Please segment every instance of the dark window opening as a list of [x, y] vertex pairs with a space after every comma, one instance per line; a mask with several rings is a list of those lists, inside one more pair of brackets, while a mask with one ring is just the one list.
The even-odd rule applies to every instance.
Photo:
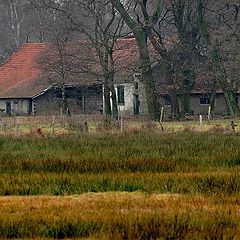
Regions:
[[6, 113], [7, 115], [11, 115], [12, 110], [11, 107], [11, 102], [6, 102]]
[[120, 105], [124, 105], [125, 104], [124, 93], [124, 86], [118, 86], [117, 89], [117, 94], [118, 104]]
[[172, 103], [171, 96], [167, 95], [165, 96], [164, 97], [164, 102], [165, 106], [170, 106]]
[[135, 89], [138, 90], [139, 89], [139, 85], [138, 82], [135, 82]]
[[98, 85], [100, 86], [96, 86], [95, 85], [94, 90], [96, 93], [97, 94], [102, 94], [102, 85]]
[[239, 103], [239, 98], [238, 95], [235, 99], [237, 106]]
[[60, 88], [56, 88], [54, 92], [54, 94], [56, 97], [61, 99], [62, 97], [62, 92]]
[[210, 103], [210, 96], [206, 94], [205, 94], [201, 96], [200, 99], [200, 104], [203, 105], [209, 105]]
[[140, 104], [139, 95], [134, 95], [134, 115], [139, 115], [140, 111]]

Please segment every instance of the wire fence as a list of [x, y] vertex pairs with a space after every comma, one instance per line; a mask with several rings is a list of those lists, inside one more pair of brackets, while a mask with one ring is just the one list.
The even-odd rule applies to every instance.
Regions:
[[151, 131], [162, 133], [163, 132], [168, 133], [182, 131], [202, 131], [225, 132], [239, 132], [240, 120], [236, 119], [223, 118], [219, 119], [209, 119], [207, 115], [200, 115], [193, 119], [188, 119], [184, 121], [168, 120], [160, 119], [160, 121], [156, 121], [150, 120], [149, 115], [133, 116], [119, 115], [118, 119], [108, 118], [102, 115], [85, 115], [74, 115], [70, 116], [62, 115], [34, 116], [24, 116], [0, 117], [0, 135], [21, 136], [38, 136], [43, 137], [49, 135], [53, 135], [76, 134], [80, 135], [84, 133], [91, 133], [114, 132]]

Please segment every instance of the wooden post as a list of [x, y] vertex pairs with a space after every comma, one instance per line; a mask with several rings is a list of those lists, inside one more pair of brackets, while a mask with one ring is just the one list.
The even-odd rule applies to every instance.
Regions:
[[63, 122], [62, 120], [63, 120], [62, 116], [63, 118], [63, 110], [64, 109], [60, 108], [60, 113], [61, 123], [61, 127]]
[[209, 106], [208, 111], [208, 123], [210, 123], [211, 115], [211, 106]]
[[3, 125], [3, 130], [6, 135], [7, 129], [7, 123], [4, 122]]
[[2, 131], [3, 129], [4, 123], [1, 115], [0, 120], [0, 127]]
[[88, 123], [86, 121], [84, 124], [84, 129], [85, 133], [88, 133], [89, 129], [88, 127]]
[[160, 119], [160, 123], [162, 123], [163, 119], [164, 107], [161, 107]]
[[237, 126], [232, 119], [231, 124], [231, 129], [235, 132], [236, 131], [235, 127]]
[[201, 114], [199, 117], [200, 125], [201, 128], [203, 124], [203, 119]]
[[65, 127], [65, 123], [64, 118], [63, 110], [64, 109], [60, 108], [60, 115], [61, 123], [61, 127]]
[[123, 117], [121, 113], [120, 118], [120, 127], [122, 133], [123, 131]]
[[53, 114], [52, 119], [52, 134], [54, 137], [55, 133], [55, 117]]
[[118, 107], [118, 123], [120, 120], [120, 107]]
[[14, 123], [15, 128], [16, 126], [16, 106], [14, 101], [13, 104], [13, 109]]
[[19, 121], [16, 117], [16, 134], [19, 135]]

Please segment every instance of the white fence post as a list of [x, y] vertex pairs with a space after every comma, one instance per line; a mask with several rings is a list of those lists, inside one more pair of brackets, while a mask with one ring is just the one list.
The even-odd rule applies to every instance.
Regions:
[[203, 119], [202, 115], [199, 116], [200, 125], [202, 128], [203, 123]]
[[210, 123], [211, 113], [211, 106], [209, 106], [208, 111], [208, 123]]
[[120, 118], [120, 124], [121, 132], [123, 132], [123, 117], [121, 113]]

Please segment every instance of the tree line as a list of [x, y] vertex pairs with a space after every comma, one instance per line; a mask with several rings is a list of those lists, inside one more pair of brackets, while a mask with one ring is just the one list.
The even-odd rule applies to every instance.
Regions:
[[[159, 90], [157, 79], [154, 73], [156, 64], [159, 68], [162, 76], [167, 83], [169, 93], [171, 97], [172, 113], [172, 118], [178, 118], [183, 115], [191, 113], [190, 95], [196, 83], [210, 78], [206, 92], [210, 93], [210, 104], [213, 110], [215, 105], [216, 95], [220, 88], [223, 93], [230, 116], [239, 116], [239, 109], [237, 99], [237, 93], [239, 89], [240, 31], [239, 27], [240, 21], [239, 11], [240, 7], [239, 0], [215, 0], [211, 1], [201, 0], [70, 0], [0, 0], [0, 14], [1, 18], [0, 27], [0, 42], [1, 60], [3, 61], [24, 42], [52, 42], [56, 47], [58, 61], [53, 62], [47, 61], [45, 65], [46, 72], [54, 72], [58, 77], [58, 83], [62, 90], [63, 101], [66, 102], [64, 86], [68, 79], [79, 73], [89, 72], [101, 80], [104, 86], [104, 103], [106, 114], [114, 116], [118, 114], [116, 94], [114, 87], [115, 79], [119, 67], [115, 58], [118, 39], [132, 35], [134, 36], [139, 54], [138, 70], [141, 74], [141, 80], [145, 88], [149, 112], [149, 116], [153, 119], [158, 119], [162, 103], [158, 102]], [[77, 65], [79, 50], [69, 51], [69, 43], [78, 41], [80, 39], [87, 40], [89, 48], [94, 49], [94, 54], [88, 54], [85, 64]], [[89, 67], [89, 63], [96, 61], [101, 68], [97, 70]], [[158, 58], [153, 58], [149, 51], [153, 48]], [[48, 74], [49, 79], [54, 78]], [[182, 106], [180, 109], [179, 102]]]

